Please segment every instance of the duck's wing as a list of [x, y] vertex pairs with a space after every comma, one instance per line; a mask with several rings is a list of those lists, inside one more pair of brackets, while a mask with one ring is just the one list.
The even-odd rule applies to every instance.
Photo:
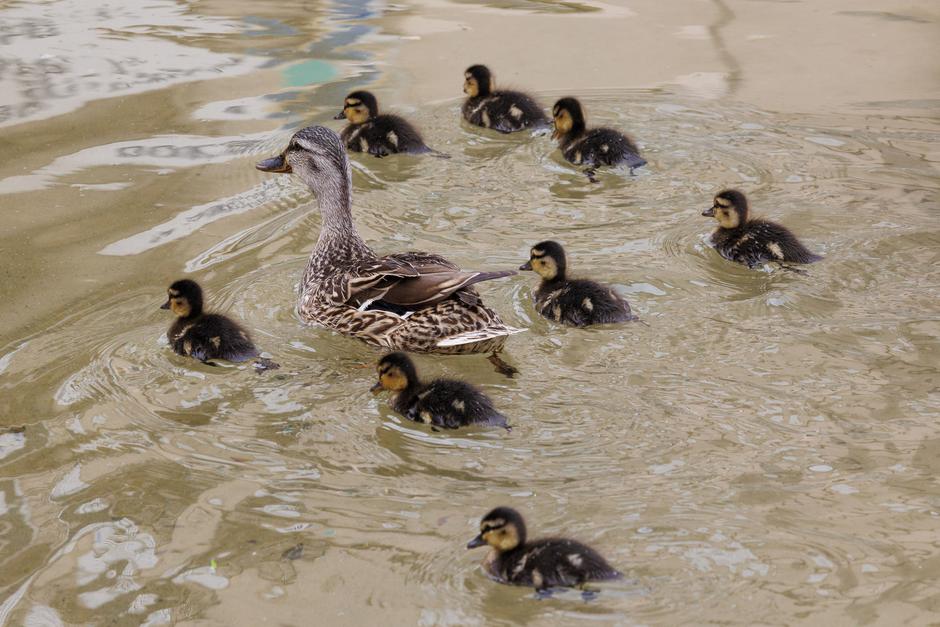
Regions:
[[441, 256], [431, 254], [410, 252], [391, 255], [362, 264], [357, 270], [355, 278], [349, 281], [348, 303], [359, 308], [367, 308], [371, 302], [380, 301], [411, 310], [431, 306], [454, 295], [471, 305], [478, 301], [478, 295], [465, 289], [478, 282], [513, 275], [515, 271], [485, 272], [461, 271], [458, 267]]

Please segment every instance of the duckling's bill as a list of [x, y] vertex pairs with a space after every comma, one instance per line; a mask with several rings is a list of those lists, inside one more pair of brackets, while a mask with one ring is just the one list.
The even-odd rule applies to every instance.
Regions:
[[483, 534], [481, 533], [467, 543], [467, 549], [471, 549], [479, 547], [487, 544], [486, 540], [483, 538]]
[[533, 270], [531, 260], [526, 262], [519, 267], [519, 270], [524, 271], [531, 271]]

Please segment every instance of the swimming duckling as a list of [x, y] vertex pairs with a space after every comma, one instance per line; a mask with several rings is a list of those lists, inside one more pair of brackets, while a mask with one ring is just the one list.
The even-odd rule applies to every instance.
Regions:
[[543, 278], [534, 296], [536, 309], [543, 317], [564, 324], [580, 327], [596, 324], [621, 322], [637, 319], [627, 302], [608, 287], [587, 279], [566, 279], [567, 264], [565, 252], [562, 246], [554, 241], [544, 241], [535, 245], [530, 252], [530, 259], [518, 269], [535, 271]]
[[396, 115], [386, 114], [379, 114], [377, 99], [370, 91], [355, 91], [346, 96], [343, 109], [333, 119], [346, 119], [350, 123], [341, 131], [341, 138], [348, 151], [366, 152], [377, 157], [382, 157], [396, 153], [410, 153], [415, 154], [435, 152], [425, 144], [420, 134], [408, 121]]
[[476, 424], [509, 428], [506, 417], [497, 411], [488, 397], [474, 387], [462, 381], [445, 379], [436, 379], [428, 383], [421, 382], [411, 359], [403, 353], [397, 352], [381, 357], [377, 366], [379, 381], [370, 389], [375, 395], [384, 390], [395, 392], [389, 401], [392, 408], [410, 420], [450, 429]]
[[573, 540], [562, 538], [548, 538], [527, 542], [526, 527], [522, 516], [514, 509], [507, 507], [497, 507], [488, 513], [480, 522], [480, 534], [467, 544], [468, 549], [489, 544], [491, 550], [483, 562], [484, 571], [500, 583], [524, 586], [532, 586], [541, 592], [553, 587], [569, 587], [582, 586], [585, 582], [618, 579], [623, 575], [609, 565], [605, 559], [592, 548]]
[[[240, 362], [259, 357], [259, 353], [246, 330], [229, 318], [221, 314], [203, 313], [203, 290], [195, 281], [184, 279], [174, 282], [168, 289], [168, 301], [162, 305], [160, 309], [168, 309], [178, 316], [167, 332], [167, 336], [174, 351], [180, 355], [193, 357], [205, 363], [212, 359], [223, 359], [233, 362]], [[267, 359], [259, 358], [254, 365], [260, 370], [277, 369], [279, 365]]]
[[770, 221], [749, 217], [749, 206], [746, 196], [738, 190], [728, 189], [720, 192], [715, 196], [713, 206], [702, 212], [703, 216], [714, 217], [720, 225], [711, 234], [711, 243], [725, 259], [748, 265], [751, 269], [769, 261], [803, 263], [811, 263], [822, 259], [822, 257], [809, 251], [786, 227]]
[[468, 97], [462, 108], [463, 117], [472, 124], [506, 133], [546, 126], [548, 121], [541, 107], [527, 94], [515, 91], [496, 90], [493, 77], [489, 69], [482, 65], [473, 65], [466, 70], [463, 91]]
[[596, 182], [594, 175], [597, 167], [625, 164], [632, 169], [646, 165], [646, 160], [639, 156], [639, 150], [631, 139], [617, 130], [606, 128], [587, 129], [584, 115], [580, 102], [572, 97], [565, 97], [556, 102], [552, 111], [554, 126], [552, 138], [558, 140], [559, 146], [566, 160], [576, 165], [587, 165], [585, 172], [591, 182]]

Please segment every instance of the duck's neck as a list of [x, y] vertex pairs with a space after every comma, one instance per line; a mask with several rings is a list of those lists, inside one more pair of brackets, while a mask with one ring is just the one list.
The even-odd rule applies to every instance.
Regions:
[[316, 253], [328, 251], [332, 263], [375, 256], [372, 251], [361, 238], [353, 222], [351, 212], [351, 179], [347, 165], [347, 175], [341, 180], [329, 181], [318, 189], [314, 189], [322, 219], [320, 235], [312, 258], [326, 258], [326, 254], [318, 256]]

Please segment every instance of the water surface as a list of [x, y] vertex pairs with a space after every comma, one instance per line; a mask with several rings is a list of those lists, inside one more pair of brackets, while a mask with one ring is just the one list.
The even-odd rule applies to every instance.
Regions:
[[[147, 6], [63, 1], [3, 5], [0, 188], [4, 273], [0, 305], [0, 624], [312, 624], [568, 624], [579, 618], [608, 624], [757, 623], [914, 624], [938, 612], [938, 349], [940, 94], [935, 82], [937, 13], [929, 3], [876, 8], [852, 3], [818, 16], [813, 4], [731, 3], [630, 4], [522, 2], [331, 3], [151, 2]], [[355, 218], [364, 237], [381, 253], [412, 249], [438, 251], [467, 269], [516, 268], [541, 238], [565, 242], [573, 271], [618, 285], [645, 323], [586, 330], [564, 329], [535, 316], [532, 274], [486, 283], [480, 291], [511, 325], [527, 328], [506, 346], [521, 376], [507, 381], [479, 357], [417, 357], [421, 371], [475, 381], [511, 419], [514, 430], [437, 433], [404, 421], [370, 393], [375, 349], [299, 323], [293, 293], [321, 223], [308, 192], [289, 177], [257, 173], [252, 162], [281, 148], [294, 130], [312, 122], [330, 125], [345, 92], [373, 88], [384, 105], [414, 119], [432, 145], [452, 159], [353, 157]], [[636, 173], [605, 172], [596, 186], [560, 159], [546, 136], [498, 136], [458, 123], [463, 67], [484, 60], [509, 82], [530, 87], [545, 105], [573, 91], [583, 99], [593, 121], [629, 130], [650, 164]], [[464, 550], [482, 514], [498, 504], [513, 504], [527, 514], [533, 534], [566, 534], [593, 544], [628, 576], [586, 604], [576, 592], [537, 602], [530, 590], [495, 585], [478, 569], [483, 553]], [[167, 284], [185, 274], [201, 280], [213, 306], [243, 320], [283, 369], [260, 376], [245, 367], [209, 368], [171, 354], [162, 335], [171, 322], [159, 309]], [[802, 275], [775, 268], [753, 271], [727, 263], [704, 243], [712, 223], [700, 215], [718, 189], [734, 184], [748, 192], [756, 212], [787, 224], [826, 259]], [[570, 54], [572, 49], [625, 31], [648, 60], [624, 64], [625, 54]], [[844, 55], [814, 38], [819, 24], [838, 27], [847, 50], [879, 58], [863, 81]], [[798, 51], [785, 34], [815, 19]], [[871, 51], [862, 31], [897, 44]], [[784, 68], [772, 60], [785, 53], [798, 60]]]

